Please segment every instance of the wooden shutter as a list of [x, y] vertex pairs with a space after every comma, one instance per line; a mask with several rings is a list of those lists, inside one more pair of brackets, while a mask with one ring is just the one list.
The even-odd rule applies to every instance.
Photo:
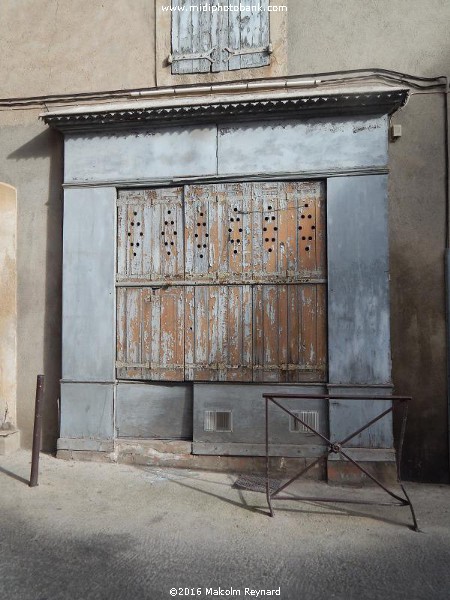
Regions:
[[258, 182], [203, 185], [199, 184], [176, 188], [126, 191], [120, 193], [118, 198], [117, 291], [117, 372], [119, 378], [162, 380], [286, 382], [324, 381], [326, 377], [326, 272], [324, 183], [313, 182]]
[[[268, 10], [269, 0], [229, 0], [229, 8], [241, 5], [247, 10], [229, 11], [228, 42], [228, 48], [233, 53], [229, 53], [228, 69], [232, 70], [259, 67], [270, 64], [269, 43], [270, 45], [269, 14]], [[261, 10], [250, 10], [255, 5], [261, 6]]]
[[[264, 66], [270, 63], [269, 46], [270, 42], [268, 0], [209, 0], [209, 6], [219, 10], [198, 10], [207, 3], [207, 0], [172, 0], [172, 53], [170, 57], [173, 74], [215, 72]], [[262, 10], [251, 10], [257, 6]]]

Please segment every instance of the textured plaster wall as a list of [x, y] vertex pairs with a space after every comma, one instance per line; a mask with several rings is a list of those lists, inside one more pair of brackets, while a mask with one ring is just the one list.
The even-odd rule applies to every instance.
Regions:
[[420, 76], [435, 76], [449, 72], [450, 40], [448, 33], [448, 24], [450, 20], [450, 3], [446, 0], [290, 0], [288, 24], [289, 72], [293, 74], [323, 72], [349, 69], [372, 68], [376, 67], [395, 70]]
[[[389, 191], [390, 217], [391, 325], [393, 381], [397, 394], [411, 394], [414, 398], [410, 411], [404, 456], [404, 472], [409, 478], [432, 481], [449, 481], [448, 418], [446, 364], [444, 266], [446, 204], [445, 187], [445, 112], [444, 95], [440, 94], [413, 96], [405, 108], [394, 115], [392, 122], [403, 124], [403, 137], [390, 146], [390, 178]], [[289, 4], [288, 35], [289, 60], [288, 65], [290, 74], [326, 72], [336, 70], [374, 68], [390, 69], [425, 77], [450, 75], [450, 38], [447, 31], [450, 18], [450, 3], [446, 0], [331, 0], [291, 0]]]
[[393, 122], [403, 125], [403, 137], [390, 146], [390, 247], [393, 380], [397, 392], [413, 395], [405, 447], [405, 472], [409, 477], [431, 481], [447, 481], [448, 440], [446, 363], [444, 254], [446, 213], [445, 200], [445, 142], [444, 99], [442, 95], [416, 95], [411, 98], [406, 108], [394, 115]]
[[13, 97], [145, 87], [154, 85], [154, 3], [150, 0], [40, 0], [1, 0], [0, 5], [0, 97]]
[[57, 435], [57, 399], [59, 395], [61, 322], [61, 278], [62, 146], [59, 134], [52, 131], [39, 122], [37, 111], [0, 112], [0, 181], [13, 185], [17, 188], [17, 311], [18, 315], [17, 338], [17, 422], [25, 446], [31, 445], [36, 379], [37, 373], [46, 373], [46, 387], [43, 426], [43, 448], [54, 449]]
[[0, 341], [0, 429], [9, 425], [13, 427], [16, 423], [16, 333], [17, 321], [16, 296], [16, 190], [12, 187], [0, 182]]

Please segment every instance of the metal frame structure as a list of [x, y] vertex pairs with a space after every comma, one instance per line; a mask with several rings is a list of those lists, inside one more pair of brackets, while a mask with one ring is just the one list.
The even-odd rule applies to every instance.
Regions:
[[[419, 531], [418, 525], [413, 506], [401, 480], [401, 462], [402, 450], [407, 421], [408, 405], [412, 398], [405, 396], [353, 396], [331, 395], [281, 394], [262, 394], [265, 401], [265, 446], [266, 468], [266, 495], [270, 517], [274, 516], [274, 512], [271, 499], [284, 500], [312, 501], [391, 506], [409, 506], [413, 522], [412, 530]], [[269, 435], [269, 402], [274, 404], [304, 426], [312, 433], [321, 438], [327, 445], [323, 454], [313, 461], [293, 477], [274, 491], [270, 492]], [[398, 502], [385, 503], [376, 501], [348, 499], [329, 497], [279, 496], [279, 494], [322, 460], [327, 459], [330, 454], [338, 454], [351, 463], [393, 498]], [[393, 412], [395, 403], [401, 404], [403, 408], [400, 437], [396, 454], [397, 479], [403, 493], [404, 498], [391, 491], [344, 450], [344, 445], [387, 415]], [[391, 406], [346, 437], [341, 441], [333, 442], [284, 406], [278, 400], [284, 399], [300, 399], [305, 400], [318, 399], [327, 400], [392, 401]]]

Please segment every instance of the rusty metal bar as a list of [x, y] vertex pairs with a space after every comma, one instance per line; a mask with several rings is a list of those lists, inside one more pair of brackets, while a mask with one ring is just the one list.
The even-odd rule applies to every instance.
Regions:
[[265, 397], [265, 425], [266, 429], [265, 433], [266, 449], [266, 495], [267, 501], [269, 508], [269, 513], [272, 518], [274, 514], [271, 502], [270, 485], [270, 474], [269, 443], [269, 430], [268, 407], [269, 399]]
[[366, 424], [348, 436], [343, 440], [340, 442], [341, 446], [345, 444], [368, 428], [376, 422], [388, 414], [393, 411], [392, 405], [390, 408], [385, 411], [374, 418]]
[[31, 472], [30, 477], [29, 487], [34, 487], [38, 485], [39, 465], [39, 456], [41, 444], [42, 424], [42, 414], [41, 414], [44, 389], [44, 375], [37, 375], [35, 405], [35, 413], [33, 437], [32, 456]]
[[[328, 457], [328, 453], [320, 456], [318, 458], [308, 465], [297, 474], [293, 477], [287, 482], [278, 488], [272, 493], [272, 497], [274, 497], [283, 490], [300, 477], [302, 476], [322, 460]], [[278, 495], [277, 498], [278, 500]]]
[[[409, 506], [413, 522], [413, 530], [419, 531], [417, 520], [413, 506], [401, 480], [401, 468], [400, 464], [406, 425], [408, 404], [412, 397], [404, 396], [337, 396], [330, 394], [323, 395], [291, 394], [262, 394], [265, 400], [266, 426], [266, 495], [271, 517], [274, 513], [271, 501], [273, 497], [279, 500], [287, 500], [333, 502], [368, 505], [393, 506]], [[332, 400], [336, 399], [374, 401], [387, 400], [404, 404], [401, 432], [399, 442], [399, 447], [396, 453], [397, 479], [404, 496], [404, 498], [391, 491], [382, 483], [342, 449], [342, 445], [346, 443], [384, 417], [388, 414], [393, 412], [393, 405], [340, 442], [332, 442], [318, 431], [290, 411], [274, 399], [303, 399], [312, 400], [323, 399]], [[328, 446], [324, 453], [296, 475], [274, 491], [270, 493], [269, 466], [269, 412], [268, 407], [270, 401], [305, 426], [314, 434], [326, 442]], [[327, 458], [331, 453], [340, 454], [343, 458], [351, 463], [367, 476], [379, 487], [398, 502], [385, 502], [365, 500], [356, 500], [349, 498], [321, 497], [277, 496], [280, 492], [297, 480], [322, 459]]]

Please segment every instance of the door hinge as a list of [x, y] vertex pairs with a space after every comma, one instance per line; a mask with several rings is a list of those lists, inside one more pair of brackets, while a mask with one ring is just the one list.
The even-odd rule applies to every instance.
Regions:
[[201, 53], [181, 54], [174, 54], [172, 53], [168, 55], [167, 60], [168, 63], [171, 64], [176, 61], [191, 60], [207, 60], [212, 63], [215, 61], [215, 56], [213, 56], [217, 49], [218, 48], [212, 48], [212, 49]]
[[229, 56], [226, 60], [229, 61], [236, 56], [246, 55], [258, 53], [262, 53], [273, 54], [273, 46], [271, 42], [266, 46], [254, 48], [250, 48], [242, 50], [233, 50], [227, 47], [224, 48], [224, 51], [228, 52]]

